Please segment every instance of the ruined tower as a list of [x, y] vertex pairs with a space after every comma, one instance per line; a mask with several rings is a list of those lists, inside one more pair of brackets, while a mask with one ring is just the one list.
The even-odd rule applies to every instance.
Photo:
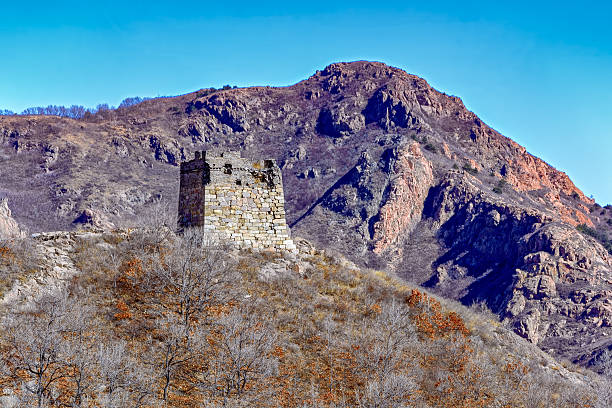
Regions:
[[252, 162], [240, 157], [239, 152], [226, 152], [216, 155], [196, 151], [194, 160], [180, 163], [179, 228], [185, 228], [196, 226], [203, 227], [210, 238], [230, 241], [241, 247], [286, 250], [295, 250], [295, 246], [290, 238], [284, 210], [284, 198], [281, 171], [272, 159]]

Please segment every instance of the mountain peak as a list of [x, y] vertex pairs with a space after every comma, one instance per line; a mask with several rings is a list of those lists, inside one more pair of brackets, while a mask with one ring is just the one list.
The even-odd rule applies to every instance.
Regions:
[[[15, 219], [32, 230], [74, 229], [73, 221], [87, 210], [100, 215], [118, 227], [136, 219], [160, 217], [159, 204], [171, 209], [177, 208], [178, 164], [200, 150], [235, 150], [252, 159], [274, 158], [282, 169], [287, 221], [294, 233], [341, 253], [363, 266], [392, 269], [400, 276], [431, 287], [437, 292], [467, 303], [483, 301], [522, 336], [555, 350], [558, 338], [577, 338], [587, 332], [592, 349], [579, 348], [580, 341], [570, 342], [557, 352], [579, 358], [582, 352], [593, 356], [612, 315], [598, 303], [612, 279], [612, 259], [603, 246], [574, 228], [612, 225], [612, 210], [598, 208], [574, 185], [567, 175], [527, 152], [525, 148], [486, 125], [457, 98], [435, 90], [425, 80], [379, 62], [359, 61], [334, 63], [294, 86], [206, 89], [179, 96], [149, 100], [127, 108], [105, 111], [80, 120], [28, 117], [0, 118], [0, 141], [2, 193], [21, 205], [13, 207]], [[596, 294], [582, 297], [584, 289]]]

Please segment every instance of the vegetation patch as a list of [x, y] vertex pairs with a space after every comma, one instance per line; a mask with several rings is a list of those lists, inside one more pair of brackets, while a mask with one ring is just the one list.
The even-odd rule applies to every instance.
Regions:
[[504, 190], [507, 185], [507, 181], [504, 179], [500, 179], [496, 186], [491, 190], [497, 194], [502, 194]]
[[606, 234], [584, 224], [581, 224], [576, 227], [577, 230], [586, 235], [590, 236], [594, 238], [602, 244], [611, 255], [612, 253], [612, 240]]
[[478, 173], [478, 169], [475, 168], [470, 165], [471, 164], [465, 163], [462, 168], [462, 169], [470, 174], [475, 175], [479, 174]]
[[21, 405], [43, 407], [156, 407], [466, 407], [506, 407], [549, 406], [580, 407], [595, 406], [595, 391], [544, 372], [531, 356], [508, 351], [505, 339], [495, 340], [498, 329], [474, 311], [441, 300], [386, 273], [358, 269], [344, 260], [324, 254], [288, 256], [277, 253], [239, 251], [223, 246], [205, 246], [202, 231], [187, 231], [182, 237], [136, 230], [124, 239], [84, 239], [78, 244], [72, 259], [82, 272], [63, 293], [41, 296], [31, 310], [9, 309], [0, 334], [0, 357], [5, 367], [2, 388]]

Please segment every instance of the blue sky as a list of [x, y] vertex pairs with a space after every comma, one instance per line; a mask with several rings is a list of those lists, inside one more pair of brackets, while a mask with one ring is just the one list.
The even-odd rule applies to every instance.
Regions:
[[381, 61], [426, 78], [436, 89], [458, 96], [489, 125], [527, 147], [529, 151], [568, 173], [578, 186], [602, 204], [612, 203], [612, 27], [612, 6], [604, 2], [507, 2], [417, 2], [311, 2], [305, 6], [281, 2], [191, 2], [121, 1], [88, 2], [80, 1], [3, 3], [0, 12], [0, 108], [20, 111], [27, 107], [53, 104], [94, 106], [100, 103], [118, 104], [124, 97], [174, 95], [212, 86], [289, 85], [307, 77], [331, 62], [364, 59]]

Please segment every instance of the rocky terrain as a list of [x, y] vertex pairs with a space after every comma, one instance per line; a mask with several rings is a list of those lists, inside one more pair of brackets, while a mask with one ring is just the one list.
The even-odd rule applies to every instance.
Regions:
[[93, 223], [107, 227], [127, 225], [161, 201], [175, 207], [178, 187], [178, 163], [199, 149], [240, 150], [246, 158], [276, 158], [283, 172], [288, 218], [293, 234], [340, 252], [359, 265], [393, 270], [397, 275], [465, 303], [483, 302], [517, 333], [551, 353], [597, 366], [601, 352], [609, 347], [612, 328], [612, 257], [596, 239], [575, 229], [579, 225], [610, 234], [612, 211], [589, 200], [566, 175], [530, 154], [525, 149], [489, 127], [465, 107], [459, 98], [438, 92], [423, 79], [377, 62], [336, 63], [292, 86], [279, 88], [263, 87], [222, 90], [205, 89], [178, 97], [153, 99], [128, 108], [106, 111], [77, 120], [38, 116], [0, 117], [0, 195], [7, 196], [15, 218], [31, 231], [70, 229]]
[[24, 255], [32, 258], [35, 262], [31, 271], [22, 271], [18, 278], [8, 284], [7, 289], [0, 299], [0, 307], [17, 307], [28, 310], [39, 299], [45, 296], [58, 294], [65, 290], [72, 278], [79, 273], [70, 256], [73, 251], [76, 242], [95, 235], [93, 232], [54, 232], [38, 234], [34, 234], [29, 253]]

